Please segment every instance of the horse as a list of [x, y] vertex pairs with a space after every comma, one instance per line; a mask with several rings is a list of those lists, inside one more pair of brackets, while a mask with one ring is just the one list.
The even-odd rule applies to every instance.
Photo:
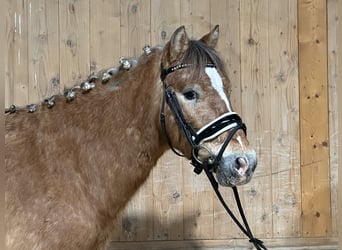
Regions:
[[170, 148], [176, 153], [192, 160], [194, 166], [209, 165], [221, 186], [243, 185], [249, 182], [257, 165], [256, 153], [248, 141], [245, 127], [229, 101], [231, 85], [224, 63], [215, 49], [219, 36], [219, 25], [199, 39], [190, 39], [184, 27], [177, 28], [165, 46], [147, 47], [138, 59], [122, 59], [121, 65], [92, 75], [86, 80], [61, 94], [49, 98], [37, 104], [19, 108], [14, 106], [5, 111], [5, 162], [6, 184], [5, 198], [6, 242], [8, 249], [105, 249], [114, 228], [114, 222], [118, 214], [146, 179], [162, 154]]

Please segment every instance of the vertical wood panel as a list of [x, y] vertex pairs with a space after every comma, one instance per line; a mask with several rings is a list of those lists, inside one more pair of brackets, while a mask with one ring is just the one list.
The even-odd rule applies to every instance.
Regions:
[[[217, 49], [226, 65], [228, 75], [230, 79], [232, 87], [232, 92], [230, 98], [231, 105], [236, 112], [241, 112], [241, 95], [240, 62], [240, 11], [239, 13], [240, 5], [240, 1], [232, 0], [211, 0], [211, 21], [212, 25], [220, 24], [220, 36]], [[214, 235], [215, 239], [225, 239], [235, 237], [243, 237], [242, 234], [238, 228], [227, 214], [220, 202], [214, 197]], [[234, 201], [233, 193], [231, 188], [226, 188], [222, 187], [220, 190], [222, 194], [231, 206], [230, 207], [235, 214], [238, 214]]]
[[[167, 153], [165, 153], [153, 171], [153, 216], [154, 240], [183, 240], [183, 205], [183, 186], [182, 165], [181, 158], [176, 156], [170, 149]], [[180, 0], [173, 1], [165, 0], [160, 1], [152, 0], [151, 5], [151, 28], [152, 34], [151, 45], [164, 45], [170, 38], [172, 34], [180, 25]]]
[[176, 29], [181, 25], [180, 16], [180, 0], [175, 0], [171, 1], [167, 0], [152, 0], [151, 5], [151, 30], [152, 34], [151, 45], [154, 46], [159, 45], [163, 45], [170, 40], [171, 36]]
[[204, 0], [181, 0], [181, 7], [180, 11], [181, 15], [181, 21], [182, 25], [184, 25], [189, 36], [196, 39], [208, 32], [211, 27], [210, 20], [210, 1]]
[[273, 237], [282, 237], [287, 236], [298, 237], [301, 233], [300, 223], [301, 209], [300, 175], [299, 142], [299, 111], [297, 53], [298, 53], [297, 42], [297, 36], [296, 17], [297, 5], [295, 1], [271, 0], [269, 8], [269, 41], [270, 71], [271, 105], [272, 150], [271, 154], [272, 158], [272, 186], [273, 202], [272, 206], [273, 218]]
[[58, 0], [52, 0], [48, 1], [40, 0], [30, 2], [29, 7], [28, 21], [30, 29], [28, 35], [29, 50], [28, 55], [29, 63], [28, 67], [29, 71], [29, 92], [30, 96], [29, 98], [31, 103], [38, 102], [49, 96], [60, 93], [59, 82], [59, 47], [58, 18], [58, 6]]
[[121, 47], [120, 51], [123, 56], [127, 55], [132, 56], [140, 56], [142, 52], [142, 47], [147, 44], [150, 44], [151, 36], [151, 32], [150, 28], [151, 24], [151, 11], [150, 1], [138, 0], [128, 0], [126, 1], [121, 1]]
[[[328, 76], [329, 98], [329, 126], [330, 164], [331, 198], [332, 218], [338, 218], [337, 204], [338, 200], [338, 159], [339, 161], [338, 146], [339, 142], [338, 135], [340, 131], [338, 127], [339, 122], [338, 117], [338, 111], [341, 112], [341, 106], [338, 106], [338, 73], [339, 75], [338, 66], [338, 52], [340, 48], [338, 41], [338, 0], [328, 0], [327, 2], [328, 40]], [[332, 219], [332, 228], [333, 236], [337, 236], [337, 226], [338, 220]], [[341, 153], [339, 157], [342, 157]]]
[[11, 48], [11, 52], [13, 57], [11, 72], [12, 70], [14, 72], [13, 77], [13, 102], [18, 105], [25, 105], [29, 103], [29, 89], [28, 66], [28, 21], [27, 17], [28, 9], [28, 5], [27, 1], [23, 0], [17, 0], [12, 2], [12, 4], [14, 11], [12, 18], [14, 19], [14, 23], [13, 48]]
[[[338, 176], [339, 181], [338, 186], [339, 188], [338, 193], [339, 197], [338, 200], [338, 210], [339, 210], [337, 219], [341, 217], [342, 205], [342, 199], [340, 198], [342, 195], [342, 173], [341, 169], [342, 163], [342, 146], [340, 145], [338, 149], [339, 155], [338, 161], [339, 165]], [[338, 110], [341, 110], [342, 104], [342, 77], [340, 72], [342, 72], [342, 54], [341, 47], [339, 47], [338, 56], [338, 70], [339, 74], [338, 78], [339, 82], [338, 91]], [[338, 138], [340, 144], [342, 141], [342, 111], [338, 112], [338, 123], [339, 121], [338, 128], [339, 131]], [[342, 249], [342, 223], [340, 219], [337, 223], [338, 223], [337, 228], [339, 244], [339, 249]], [[342, 41], [342, 25], [340, 20], [338, 27], [338, 41]], [[342, 1], [338, 1], [338, 5], [339, 17], [341, 17], [342, 7]]]
[[[209, 183], [204, 174], [197, 175], [193, 172], [193, 168], [187, 160], [183, 160], [184, 199], [184, 216], [186, 219], [184, 222], [184, 239], [194, 239], [213, 238], [213, 192]], [[187, 34], [192, 38], [198, 39], [201, 36], [209, 32], [210, 26], [210, 2], [205, 0], [193, 0], [187, 1], [181, 0], [181, 23], [185, 26]]]
[[330, 186], [329, 173], [329, 133], [327, 124], [328, 120], [327, 61], [326, 1], [320, 0], [298, 0], [299, 58], [300, 106], [301, 158], [302, 207], [302, 224], [303, 236], [310, 237], [326, 236], [331, 234]]
[[60, 42], [60, 83], [62, 87], [68, 86], [69, 87], [74, 85], [85, 79], [90, 73], [89, 41], [89, 1], [65, 0], [67, 1], [59, 1], [59, 20]]
[[14, 50], [15, 42], [14, 38], [15, 32], [14, 24], [15, 20], [15, 6], [11, 0], [5, 0], [4, 13], [7, 13], [4, 19], [6, 24], [5, 29], [5, 45], [4, 50], [8, 53], [4, 53], [5, 71], [4, 79], [5, 81], [5, 107], [9, 107], [10, 105], [14, 104], [14, 78], [15, 74], [14, 67]]
[[94, 72], [117, 65], [120, 56], [120, 43], [121, 39], [120, 32], [120, 0], [103, 0], [101, 1], [90, 1], [90, 49], [91, 71]]
[[153, 220], [154, 236], [154, 240], [182, 240], [184, 234], [183, 209], [184, 203], [182, 168], [181, 159], [175, 156], [173, 152], [169, 150], [160, 160], [158, 166], [153, 171], [153, 214], [154, 222]]
[[241, 62], [242, 102], [242, 115], [245, 119], [248, 130], [248, 137], [251, 143], [256, 148], [258, 159], [258, 165], [253, 179], [249, 184], [242, 187], [240, 189], [244, 195], [244, 206], [246, 210], [246, 215], [255, 234], [261, 237], [272, 237], [272, 200], [271, 189], [272, 185], [271, 172], [272, 168], [271, 163], [271, 157], [270, 153], [272, 149], [271, 140], [271, 96], [269, 82], [268, 24], [269, 2], [260, 0], [240, 1], [241, 55]]

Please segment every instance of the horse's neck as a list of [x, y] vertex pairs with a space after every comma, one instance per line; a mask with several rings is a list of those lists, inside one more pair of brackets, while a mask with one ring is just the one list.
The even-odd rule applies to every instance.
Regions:
[[[110, 190], [108, 199], [112, 201], [107, 205], [116, 207], [118, 204], [123, 205], [146, 179], [159, 158], [166, 149], [160, 134], [159, 116], [162, 94], [162, 87], [159, 79], [160, 55], [151, 54], [151, 58], [147, 60], [143, 65], [138, 64], [131, 72], [127, 72], [127, 78], [123, 77], [119, 88], [114, 90], [107, 90], [108, 92], [101, 100], [102, 103], [95, 104], [91, 101], [88, 102], [88, 108], [89, 116], [93, 116], [97, 118], [87, 118], [91, 131], [88, 132], [90, 137], [89, 141], [97, 148], [95, 158], [105, 161], [109, 169], [104, 169], [107, 173], [103, 182], [108, 181], [106, 190]], [[95, 114], [89, 111], [92, 109], [98, 109]], [[115, 83], [115, 76], [113, 80]]]

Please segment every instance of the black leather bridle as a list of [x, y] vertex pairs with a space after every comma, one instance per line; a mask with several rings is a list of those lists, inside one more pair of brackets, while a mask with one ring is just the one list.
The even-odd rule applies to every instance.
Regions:
[[[163, 95], [162, 106], [160, 115], [160, 119], [163, 133], [165, 134], [168, 143], [173, 152], [180, 156], [184, 155], [180, 153], [172, 146], [171, 141], [166, 129], [165, 118], [165, 103], [167, 103], [173, 114], [177, 122], [179, 127], [183, 132], [192, 150], [192, 163], [195, 167], [195, 171], [198, 175], [203, 169], [203, 162], [198, 157], [198, 151], [203, 147], [202, 142], [213, 139], [225, 132], [229, 131], [229, 134], [222, 146], [219, 152], [215, 158], [212, 154], [212, 158], [206, 163], [210, 169], [215, 170], [221, 160], [223, 153], [233, 136], [241, 128], [246, 135], [247, 131], [246, 127], [237, 113], [233, 112], [228, 112], [215, 119], [197, 131], [195, 131], [191, 125], [185, 119], [181, 108], [179, 104], [175, 93], [170, 86], [167, 85], [165, 81], [167, 75], [177, 70], [191, 66], [187, 64], [181, 64], [165, 69], [161, 65], [161, 78], [163, 85]], [[212, 64], [207, 64], [206, 67], [216, 67]]]
[[[222, 115], [206, 125], [197, 131], [195, 131], [191, 125], [185, 119], [175, 93], [169, 85], [167, 85], [165, 80], [168, 74], [191, 66], [188, 64], [181, 64], [165, 69], [161, 63], [161, 72], [160, 76], [163, 86], [163, 97], [160, 115], [160, 120], [163, 134], [165, 135], [167, 142], [172, 151], [179, 156], [185, 156], [176, 150], [172, 145], [171, 140], [167, 132], [165, 117], [165, 103], [167, 103], [174, 116], [179, 127], [183, 132], [192, 150], [191, 163], [194, 167], [194, 173], [199, 174], [204, 170], [218, 198], [227, 212], [245, 235], [246, 235], [258, 250], [262, 249], [267, 250], [262, 241], [254, 237], [251, 231], [243, 211], [236, 186], [232, 187], [239, 211], [245, 227], [240, 222], [231, 211], [225, 202], [220, 192], [218, 183], [213, 175], [213, 173], [219, 164], [223, 155], [223, 153], [236, 132], [240, 129], [247, 133], [246, 127], [237, 113], [233, 112], [229, 112]], [[203, 162], [199, 159], [198, 154], [199, 150], [203, 148], [202, 143], [215, 138], [228, 131], [228, 135], [220, 149], [219, 153], [215, 156], [212, 154], [207, 161]], [[207, 64], [206, 67], [216, 67], [212, 64]]]

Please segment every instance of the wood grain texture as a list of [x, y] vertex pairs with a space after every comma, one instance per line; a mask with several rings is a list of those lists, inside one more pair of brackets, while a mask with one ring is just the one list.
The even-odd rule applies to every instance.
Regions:
[[301, 209], [300, 185], [299, 122], [298, 70], [297, 57], [298, 50], [297, 39], [297, 4], [293, 1], [273, 0], [269, 2], [269, 23], [269, 77], [271, 93], [270, 99], [271, 115], [271, 123], [272, 157], [271, 161], [272, 173], [272, 202], [273, 224], [273, 237], [281, 237], [288, 236], [297, 237], [301, 235], [300, 223]]
[[30, 2], [28, 18], [28, 24], [30, 28], [30, 32], [28, 32], [28, 41], [29, 47], [28, 58], [29, 62], [28, 66], [29, 78], [29, 101], [32, 103], [36, 103], [46, 98], [56, 94], [60, 94], [61, 92], [59, 82], [59, 34], [58, 29], [59, 19], [58, 12], [54, 10], [58, 9], [58, 0], [45, 1], [39, 0]]
[[[328, 41], [328, 70], [329, 112], [329, 125], [330, 159], [331, 201], [332, 203], [331, 208], [332, 218], [339, 218], [338, 217], [338, 207], [337, 203], [338, 199], [338, 176], [339, 156], [342, 157], [342, 154], [338, 153], [339, 143], [338, 135], [341, 130], [338, 127], [340, 122], [338, 118], [338, 114], [341, 109], [341, 105], [338, 105], [338, 96], [342, 96], [338, 94], [338, 82], [339, 72], [338, 68], [339, 64], [338, 57], [338, 51], [340, 50], [338, 34], [339, 23], [338, 16], [338, 0], [329, 0], [327, 3]], [[332, 228], [333, 236], [337, 236], [338, 220], [332, 219]]]
[[113, 67], [114, 65], [118, 65], [119, 57], [121, 56], [120, 45], [121, 40], [120, 27], [121, 16], [120, 9], [120, 0], [104, 0], [102, 1], [90, 1], [90, 49], [91, 71], [96, 72], [105, 68]]
[[[339, 197], [341, 197], [342, 193], [342, 173], [341, 169], [342, 163], [342, 148], [341, 145], [338, 149], [338, 156], [339, 154], [338, 163], [339, 167], [338, 172], [338, 193]], [[339, 95], [337, 109], [340, 110], [342, 106], [342, 80], [341, 73], [339, 73], [338, 77], [339, 85], [338, 90], [338, 97]], [[338, 232], [339, 248], [340, 249], [342, 249], [342, 223], [340, 219], [337, 223], [337, 227], [336, 231]], [[338, 112], [338, 122], [339, 120], [338, 128], [340, 132], [338, 135], [338, 140], [341, 144], [342, 140], [342, 112]], [[338, 48], [340, 48], [338, 52], [338, 72], [342, 72], [342, 52], [341, 47]], [[338, 29], [338, 41], [342, 41], [342, 27], [341, 22], [339, 22]], [[339, 211], [337, 218], [341, 217], [342, 205], [342, 199], [338, 198], [338, 205], [337, 207]], [[342, 1], [338, 1], [338, 11], [339, 17], [341, 17], [342, 9]]]
[[15, 6], [12, 5], [13, 1], [9, 0], [5, 0], [4, 3], [4, 10], [6, 7], [6, 14], [3, 18], [6, 24], [4, 32], [5, 32], [4, 37], [5, 37], [4, 42], [4, 50], [8, 52], [4, 54], [4, 71], [5, 69], [4, 79], [5, 103], [5, 107], [9, 107], [10, 105], [14, 103], [14, 74], [15, 76], [14, 67], [14, 47], [15, 43], [14, 36], [15, 31], [14, 28]]
[[13, 12], [11, 12], [12, 16], [11, 27], [13, 33], [11, 35], [13, 40], [8, 42], [14, 42], [9, 47], [11, 55], [11, 65], [9, 71], [13, 72], [12, 86], [13, 102], [20, 106], [25, 105], [30, 102], [29, 93], [28, 56], [28, 6], [27, 1], [21, 0], [12, 1]]
[[[225, 250], [229, 249], [238, 250], [252, 250], [250, 243], [244, 239], [229, 239], [227, 240], [199, 240], [177, 241], [164, 241], [159, 244], [150, 241], [129, 243], [113, 243], [109, 249], [110, 250], [124, 249], [127, 250], [135, 249], [148, 250], [174, 250], [178, 249], [183, 250]], [[337, 245], [338, 243], [336, 238], [310, 238], [312, 239], [304, 238], [276, 238], [274, 239], [266, 239], [265, 244], [269, 250], [338, 250]]]
[[328, 114], [328, 95], [327, 72], [327, 46], [326, 1], [320, 0], [314, 0], [310, 1], [298, 0], [298, 7], [299, 54], [299, 60], [300, 106], [301, 160], [302, 209], [302, 232], [304, 237], [311, 237], [326, 236], [331, 234], [330, 186], [329, 171], [329, 129], [327, 125], [329, 119]]
[[140, 56], [142, 53], [142, 47], [147, 44], [150, 44], [151, 34], [150, 25], [151, 27], [151, 7], [149, 1], [139, 0], [130, 0], [126, 1], [121, 1], [121, 38], [120, 51], [123, 56]]
[[90, 74], [90, 60], [89, 45], [90, 41], [89, 36], [89, 2], [85, 1], [68, 0], [59, 2], [59, 21], [60, 43], [59, 47], [60, 49], [60, 82], [61, 88], [69, 87], [81, 82], [83, 80]]
[[152, 0], [151, 3], [151, 45], [155, 46], [158, 45], [165, 45], [166, 42], [170, 40], [172, 34], [181, 24], [180, 16], [181, 0], [175, 0], [171, 1], [167, 0]]
[[174, 153], [171, 151], [167, 151], [159, 161], [159, 164], [153, 169], [153, 215], [151, 218], [153, 219], [154, 239], [157, 240], [184, 240], [184, 220], [188, 220], [183, 215], [184, 200], [183, 181], [182, 172], [182, 163], [180, 158], [174, 157]]

